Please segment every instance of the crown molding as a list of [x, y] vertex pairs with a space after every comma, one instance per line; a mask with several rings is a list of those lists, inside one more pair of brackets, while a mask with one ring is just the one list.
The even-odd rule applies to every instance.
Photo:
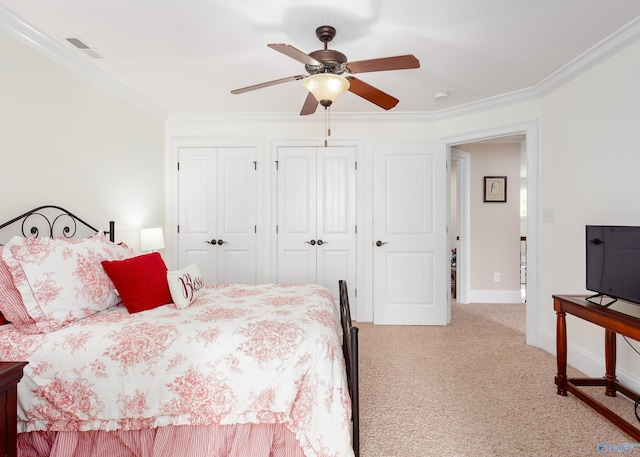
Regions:
[[471, 114], [487, 110], [539, 99], [557, 89], [640, 39], [640, 17], [637, 17], [593, 46], [571, 61], [566, 64], [534, 86], [520, 90], [480, 100], [435, 112], [435, 117], [439, 120], [466, 114]]
[[534, 87], [539, 97], [549, 94], [561, 86], [629, 46], [636, 42], [640, 39], [640, 16], [639, 16], [596, 44], [549, 76]]
[[[358, 113], [331, 113], [333, 119], [347, 119], [353, 121], [436, 121], [485, 111], [524, 102], [536, 100], [552, 92], [581, 74], [640, 39], [640, 16], [599, 42], [534, 86], [516, 91], [436, 111], [410, 112]], [[140, 95], [89, 62], [84, 58], [36, 29], [7, 9], [0, 5], [0, 29], [48, 57], [99, 86], [114, 93], [132, 105], [161, 120], [174, 121], [199, 121], [270, 122], [293, 121], [307, 118], [294, 113], [167, 113]]]
[[131, 105], [152, 116], [161, 120], [166, 120], [167, 113], [143, 97], [86, 60], [72, 50], [36, 29], [0, 4], [0, 29], [33, 49], [65, 67], [69, 70], [83, 77], [97, 86], [109, 91]]

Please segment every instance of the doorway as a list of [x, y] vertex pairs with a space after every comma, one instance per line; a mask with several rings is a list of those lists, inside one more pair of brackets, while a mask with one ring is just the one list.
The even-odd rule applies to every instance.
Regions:
[[470, 161], [471, 157], [469, 153], [457, 148], [451, 148], [451, 170], [456, 172], [451, 174], [454, 185], [450, 187], [451, 196], [450, 201], [453, 208], [450, 212], [450, 228], [449, 232], [451, 249], [451, 262], [452, 296], [457, 302], [466, 304], [470, 302], [468, 298], [470, 271], [470, 193]]
[[[461, 297], [460, 303], [522, 303], [522, 269], [521, 240], [526, 237], [525, 211], [521, 211], [524, 193], [522, 182], [526, 182], [526, 156], [523, 144], [525, 139], [523, 135], [511, 135], [458, 145], [451, 150], [451, 183], [451, 202], [450, 241], [452, 253], [452, 275], [457, 276], [457, 266], [453, 267], [454, 255], [456, 264], [459, 256], [461, 265], [468, 265], [462, 260], [469, 258], [470, 268], [460, 274], [470, 278], [469, 297]], [[483, 178], [497, 175], [503, 177], [506, 184], [504, 200], [497, 202], [486, 201], [483, 195]], [[463, 192], [458, 200], [458, 182], [462, 184], [469, 179], [465, 176], [457, 177], [459, 167], [461, 173], [469, 169], [471, 182], [469, 196]], [[458, 220], [464, 223], [472, 219], [471, 232], [460, 238], [457, 225]], [[458, 201], [470, 199], [469, 205], [457, 205]], [[456, 245], [466, 239], [470, 241], [459, 247]], [[477, 240], [471, 245], [471, 239]], [[473, 164], [466, 168], [467, 163]], [[457, 296], [457, 291], [452, 295]]]
[[[525, 223], [527, 242], [526, 266], [527, 270], [526, 293], [526, 343], [538, 347], [537, 286], [537, 256], [538, 228], [537, 212], [538, 207], [537, 196], [537, 159], [538, 155], [537, 144], [537, 125], [535, 121], [525, 123], [474, 132], [443, 138], [453, 154], [457, 145], [484, 141], [502, 137], [521, 135], [526, 153], [525, 165], [527, 170], [526, 191], [526, 211], [527, 215]], [[468, 228], [470, 216], [465, 207], [459, 209], [458, 230], [460, 238], [457, 244], [457, 292], [458, 300], [468, 299], [469, 287], [469, 280], [470, 270], [464, 264], [469, 261], [469, 255], [464, 256], [464, 250], [470, 243]], [[458, 169], [457, 198], [459, 202], [463, 199], [461, 205], [465, 205], [463, 197], [469, 198], [471, 184], [468, 170], [464, 171], [464, 167], [470, 167], [471, 157], [456, 158], [458, 168], [462, 165], [462, 179]]]

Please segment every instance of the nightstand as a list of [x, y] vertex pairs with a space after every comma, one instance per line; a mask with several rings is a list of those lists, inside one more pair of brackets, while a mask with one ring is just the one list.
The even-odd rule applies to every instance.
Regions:
[[17, 454], [16, 444], [17, 436], [17, 385], [23, 375], [23, 369], [27, 362], [0, 362], [0, 455], [8, 457], [15, 457]]

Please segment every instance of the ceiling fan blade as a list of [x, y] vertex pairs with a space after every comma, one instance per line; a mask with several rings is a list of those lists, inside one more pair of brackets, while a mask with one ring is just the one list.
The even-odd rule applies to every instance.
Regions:
[[347, 76], [346, 79], [348, 79], [350, 83], [349, 91], [386, 110], [388, 110], [396, 106], [399, 100], [384, 92], [352, 76]]
[[232, 94], [239, 94], [250, 91], [283, 83], [291, 81], [300, 80], [307, 77], [303, 75], [295, 75], [297, 76], [292, 76], [262, 83], [237, 89], [231, 91]]
[[292, 58], [306, 65], [323, 66], [322, 62], [318, 61], [307, 54], [290, 45], [286, 44], [268, 44], [267, 46]]
[[402, 55], [404, 56], [399, 56], [350, 62], [346, 63], [346, 69], [351, 73], [359, 73], [381, 71], [420, 68], [419, 60], [414, 55]]
[[307, 115], [315, 113], [316, 110], [318, 105], [318, 102], [314, 96], [311, 92], [309, 92], [306, 98], [300, 113], [300, 115]]

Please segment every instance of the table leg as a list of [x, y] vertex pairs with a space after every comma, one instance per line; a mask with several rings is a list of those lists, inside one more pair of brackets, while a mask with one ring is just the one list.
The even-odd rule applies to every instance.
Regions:
[[566, 387], [567, 377], [566, 371], [567, 367], [567, 346], [566, 323], [566, 313], [562, 311], [560, 303], [554, 303], [557, 316], [556, 330], [557, 356], [557, 374], [555, 380], [558, 395], [567, 396], [567, 391]]
[[610, 397], [616, 397], [616, 391], [616, 333], [609, 329], [605, 329], [605, 360], [606, 374], [605, 372], [606, 385], [605, 394]]

